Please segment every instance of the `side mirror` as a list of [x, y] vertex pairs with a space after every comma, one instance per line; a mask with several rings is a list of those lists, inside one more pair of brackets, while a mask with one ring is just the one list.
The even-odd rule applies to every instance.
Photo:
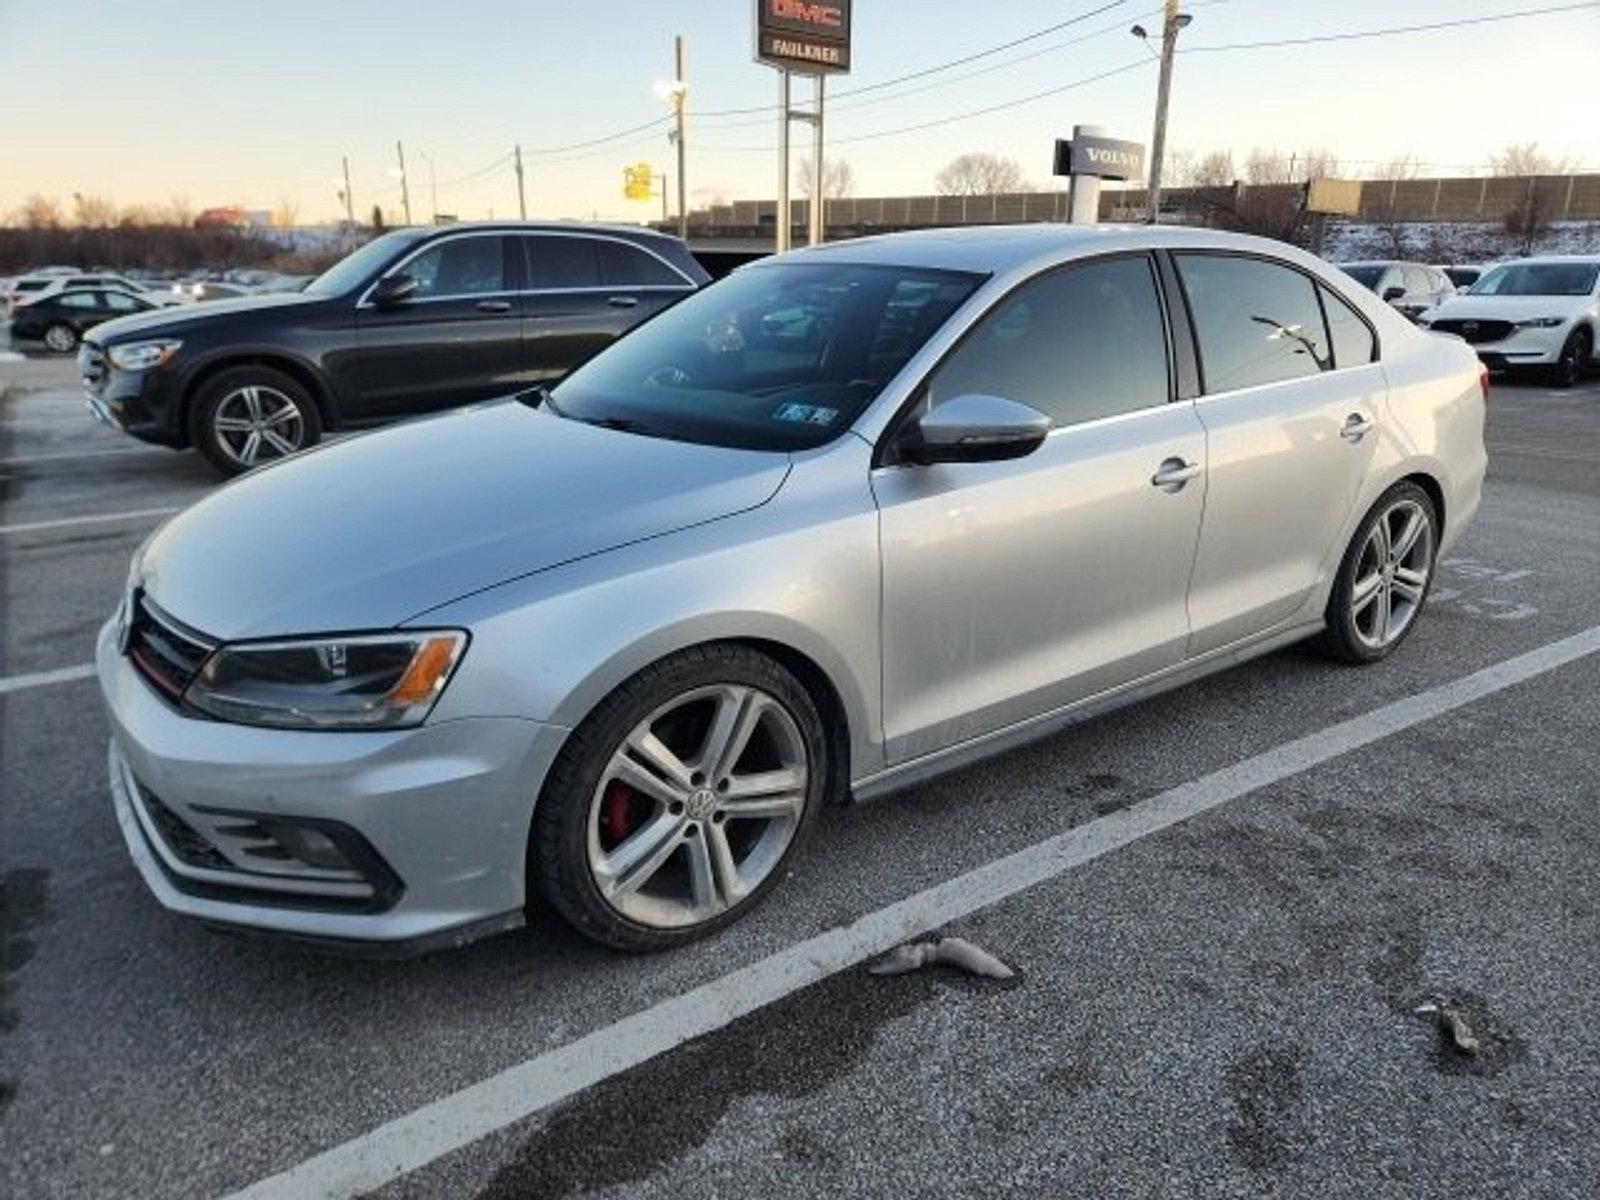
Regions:
[[379, 280], [372, 293], [372, 301], [375, 306], [382, 309], [397, 307], [409, 301], [415, 295], [417, 284], [413, 277], [403, 273], [383, 277]]
[[957, 396], [924, 414], [902, 432], [895, 445], [900, 460], [920, 464], [1003, 461], [1024, 457], [1039, 447], [1051, 426], [1050, 417], [1028, 406], [997, 396], [973, 393]]
[[1402, 298], [1405, 294], [1404, 287], [1397, 285], [1391, 285], [1383, 290], [1381, 297], [1384, 301], [1389, 302]]

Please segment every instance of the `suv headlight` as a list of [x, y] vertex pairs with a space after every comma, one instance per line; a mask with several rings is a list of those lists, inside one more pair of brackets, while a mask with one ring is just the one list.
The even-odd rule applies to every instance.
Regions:
[[185, 693], [184, 701], [208, 715], [240, 724], [296, 729], [361, 730], [406, 728], [421, 724], [444, 689], [467, 644], [467, 633], [456, 630], [433, 630], [410, 633], [241, 644], [221, 647], [210, 655]]
[[181, 347], [181, 341], [172, 339], [159, 339], [111, 346], [107, 352], [111, 362], [118, 368], [126, 370], [141, 370], [156, 367], [168, 361]]
[[1550, 316], [1525, 319], [1512, 322], [1513, 326], [1517, 328], [1552, 328], [1557, 327], [1565, 323], [1566, 318]]

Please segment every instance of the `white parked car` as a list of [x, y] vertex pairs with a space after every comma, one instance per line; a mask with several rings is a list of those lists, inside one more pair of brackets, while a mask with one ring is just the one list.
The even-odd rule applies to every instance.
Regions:
[[1557, 387], [1572, 387], [1585, 369], [1596, 366], [1597, 333], [1600, 329], [1600, 256], [1548, 256], [1507, 262], [1488, 271], [1467, 292], [1445, 302], [1417, 322], [1423, 327], [1459, 336], [1474, 346], [1481, 360], [1492, 370], [1543, 369]]
[[179, 303], [180, 298], [167, 291], [148, 288], [120, 274], [101, 272], [63, 272], [52, 269], [47, 272], [30, 273], [14, 280], [7, 296], [7, 310], [12, 312], [45, 298], [70, 290], [114, 290], [134, 294], [152, 305], [164, 306]]

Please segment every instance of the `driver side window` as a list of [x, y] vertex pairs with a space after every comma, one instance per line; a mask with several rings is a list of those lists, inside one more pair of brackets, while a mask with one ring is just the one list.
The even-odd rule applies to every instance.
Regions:
[[1166, 404], [1169, 398], [1167, 343], [1160, 301], [1149, 258], [1139, 255], [1105, 259], [1050, 271], [1013, 291], [982, 318], [928, 382], [928, 403], [931, 408], [967, 393], [989, 394], [1025, 404], [1049, 416], [1058, 427]]
[[501, 239], [498, 235], [452, 238], [438, 243], [417, 255], [401, 269], [416, 282], [415, 299], [476, 295], [506, 290]]

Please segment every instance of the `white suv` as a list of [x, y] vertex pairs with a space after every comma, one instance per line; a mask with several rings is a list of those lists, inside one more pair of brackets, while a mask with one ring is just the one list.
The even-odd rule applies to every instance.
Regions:
[[9, 311], [13, 312], [37, 301], [64, 291], [87, 289], [116, 290], [133, 294], [154, 305], [167, 306], [179, 303], [183, 299], [168, 291], [150, 289], [119, 274], [99, 272], [60, 272], [53, 270], [21, 276], [13, 281], [7, 298]]
[[1586, 368], [1597, 365], [1596, 350], [1600, 328], [1600, 256], [1548, 256], [1507, 262], [1488, 271], [1466, 292], [1446, 301], [1418, 321], [1422, 327], [1459, 336], [1474, 346], [1482, 362], [1494, 371], [1533, 367], [1544, 370], [1557, 387], [1572, 387]]

